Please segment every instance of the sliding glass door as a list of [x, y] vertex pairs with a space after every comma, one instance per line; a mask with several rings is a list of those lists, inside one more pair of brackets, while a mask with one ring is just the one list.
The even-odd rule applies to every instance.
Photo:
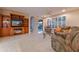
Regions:
[[43, 31], [43, 20], [39, 19], [41, 20], [38, 20], [38, 33], [42, 33]]

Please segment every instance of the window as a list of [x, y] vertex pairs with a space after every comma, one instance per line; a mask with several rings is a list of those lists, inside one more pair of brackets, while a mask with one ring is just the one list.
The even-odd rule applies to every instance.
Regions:
[[49, 22], [51, 26], [51, 28], [56, 28], [57, 26], [64, 27], [66, 26], [66, 17], [64, 16], [60, 16], [62, 17], [59, 17], [52, 19], [52, 23], [50, 22]]
[[61, 18], [61, 26], [64, 27], [66, 26], [66, 17], [64, 16], [62, 17]]
[[65, 24], [66, 20], [65, 16], [62, 16], [57, 18], [57, 24], [59, 25], [56, 25], [62, 27], [66, 26], [66, 22]]

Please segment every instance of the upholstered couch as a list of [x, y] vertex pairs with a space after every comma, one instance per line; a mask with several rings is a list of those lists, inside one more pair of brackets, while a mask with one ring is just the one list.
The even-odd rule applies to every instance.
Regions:
[[73, 30], [69, 33], [64, 32], [66, 33], [63, 32], [57, 32], [52, 34], [51, 37], [51, 45], [54, 50], [58, 52], [74, 52], [72, 51], [76, 52], [79, 51], [79, 27], [72, 27], [71, 29]]

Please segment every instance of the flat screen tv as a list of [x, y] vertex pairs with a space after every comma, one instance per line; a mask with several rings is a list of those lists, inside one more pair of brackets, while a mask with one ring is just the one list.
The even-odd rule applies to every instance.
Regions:
[[11, 26], [14, 27], [22, 27], [23, 23], [24, 22], [20, 19], [13, 19], [11, 22]]

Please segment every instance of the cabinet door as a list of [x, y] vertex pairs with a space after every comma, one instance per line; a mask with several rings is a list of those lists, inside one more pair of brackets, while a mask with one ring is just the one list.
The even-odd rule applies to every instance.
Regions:
[[29, 19], [24, 19], [24, 27], [29, 27]]
[[2, 36], [10, 36], [10, 30], [11, 32], [10, 28], [3, 28], [2, 31]]
[[24, 33], [28, 33], [29, 31], [29, 27], [24, 27]]

